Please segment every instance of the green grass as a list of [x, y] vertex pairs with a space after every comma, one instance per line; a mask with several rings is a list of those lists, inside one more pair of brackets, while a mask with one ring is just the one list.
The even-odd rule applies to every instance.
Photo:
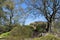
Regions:
[[16, 27], [9, 32], [4, 33], [0, 35], [0, 38], [5, 38], [7, 40], [22, 40], [20, 39], [26, 40], [24, 39], [29, 40], [60, 40], [60, 38], [56, 37], [54, 37], [56, 36], [48, 33], [46, 34], [49, 34], [38, 38], [31, 38], [32, 31], [31, 28], [27, 27], [22, 27], [18, 26]]
[[9, 32], [7, 32], [2, 34], [1, 33], [0, 38], [4, 38], [9, 36]]
[[[24, 39], [23, 38], [20, 38], [20, 36], [12, 36], [12, 35], [8, 37], [7, 36], [9, 35], [9, 32], [5, 33], [2, 34], [1, 37], [7, 37], [7, 40], [20, 40], [23, 39], [23, 40], [60, 40], [60, 38], [56, 37], [56, 36], [48, 33], [48, 35], [37, 38], [24, 38]], [[21, 36], [22, 36], [22, 35]], [[25, 36], [25, 35], [24, 35]]]

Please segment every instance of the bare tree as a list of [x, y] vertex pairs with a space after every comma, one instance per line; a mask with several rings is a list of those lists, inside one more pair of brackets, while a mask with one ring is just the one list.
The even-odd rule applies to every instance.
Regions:
[[[6, 13], [7, 18], [8, 16], [7, 15], [9, 15], [10, 16], [9, 21], [9, 25], [13, 24], [12, 23], [12, 19], [14, 15], [13, 16], [14, 10], [13, 12], [14, 6], [14, 5], [12, 1], [13, 0], [8, 0], [4, 2], [3, 6], [5, 6], [5, 10], [6, 10], [10, 11], [8, 12], [3, 11]], [[13, 6], [12, 7], [12, 5], [13, 5]]]
[[[0, 24], [3, 24], [4, 19], [5, 21], [6, 19], [6, 17], [2, 7], [3, 7], [3, 5], [6, 0], [0, 0]], [[2, 20], [3, 20], [3, 21], [2, 21]]]
[[56, 15], [57, 16], [58, 13], [59, 15], [60, 11], [59, 13], [60, 9], [60, 1], [58, 0], [30, 0], [25, 2], [27, 3], [25, 4], [32, 6], [30, 7], [34, 7], [32, 8], [37, 10], [37, 8], [40, 12], [40, 14], [42, 14], [45, 18], [47, 21], [47, 29], [46, 27], [47, 32], [51, 32], [52, 22], [56, 20], [54, 19], [57, 19]]

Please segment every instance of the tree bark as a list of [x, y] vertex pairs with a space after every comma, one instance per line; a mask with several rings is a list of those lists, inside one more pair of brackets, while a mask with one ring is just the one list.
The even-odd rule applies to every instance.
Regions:
[[48, 31], [49, 30], [48, 32], [51, 33], [51, 29], [52, 25], [49, 21], [49, 25], [48, 23], [49, 27]]
[[10, 24], [9, 25], [13, 24], [12, 23], [12, 17], [10, 15]]
[[47, 22], [47, 26], [46, 31], [50, 33], [51, 33], [52, 22]]

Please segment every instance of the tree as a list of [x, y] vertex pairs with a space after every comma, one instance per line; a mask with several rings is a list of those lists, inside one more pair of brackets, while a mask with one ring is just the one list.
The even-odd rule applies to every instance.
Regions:
[[[7, 20], [5, 21], [4, 19], [4, 23], [3, 23], [5, 27], [6, 25], [6, 29], [9, 31], [14, 27], [16, 26], [12, 25], [13, 24], [12, 20], [15, 21], [13, 20], [14, 14], [14, 5], [12, 0], [6, 0], [2, 6], [3, 7], [3, 11], [5, 14], [4, 15], [6, 16]], [[12, 5], [13, 5], [13, 6], [12, 7]], [[5, 11], [6, 10], [8, 11]]]
[[[4, 19], [5, 21], [6, 19], [6, 18], [5, 14], [3, 10], [3, 5], [6, 0], [0, 0], [0, 24], [3, 24]], [[2, 21], [2, 20], [3, 20], [3, 21]]]
[[[6, 15], [8, 17], [7, 15], [9, 15], [9, 24], [10, 26], [12, 24], [12, 20], [14, 11], [13, 12], [14, 6], [14, 5], [12, 1], [13, 0], [7, 0], [5, 3], [4, 1], [5, 11], [6, 9], [10, 12], [6, 12]], [[13, 5], [13, 6], [12, 7], [12, 5]]]
[[41, 13], [45, 18], [47, 21], [47, 29], [46, 27], [47, 33], [48, 31], [51, 32], [51, 29], [53, 21], [56, 21], [54, 20], [58, 18], [56, 17], [58, 13], [59, 15], [60, 11], [59, 13], [60, 9], [60, 1], [58, 0], [30, 0], [26, 2], [26, 4], [31, 6], [31, 9], [33, 6], [33, 9], [37, 10], [37, 9], [40, 11], [40, 15]]

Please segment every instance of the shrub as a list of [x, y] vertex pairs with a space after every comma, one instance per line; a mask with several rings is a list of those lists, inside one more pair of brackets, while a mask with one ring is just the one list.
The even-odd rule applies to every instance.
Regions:
[[25, 38], [30, 38], [31, 37], [33, 32], [30, 27], [27, 26], [23, 27], [19, 25], [20, 26], [18, 26], [11, 30], [13, 31], [10, 31], [10, 34], [7, 39], [11, 39], [9, 40], [14, 39], [15, 39], [18, 38], [16, 39], [20, 38], [18, 39], [22, 38], [20, 39]]
[[46, 22], [37, 22], [29, 24], [32, 25], [33, 28], [39, 32], [46, 32]]
[[38, 30], [40, 32], [44, 32], [46, 28], [46, 24], [42, 23], [44, 24], [40, 24], [36, 25], [36, 30]]
[[7, 31], [6, 28], [8, 27], [1, 25], [0, 26], [0, 34], [1, 34]]

